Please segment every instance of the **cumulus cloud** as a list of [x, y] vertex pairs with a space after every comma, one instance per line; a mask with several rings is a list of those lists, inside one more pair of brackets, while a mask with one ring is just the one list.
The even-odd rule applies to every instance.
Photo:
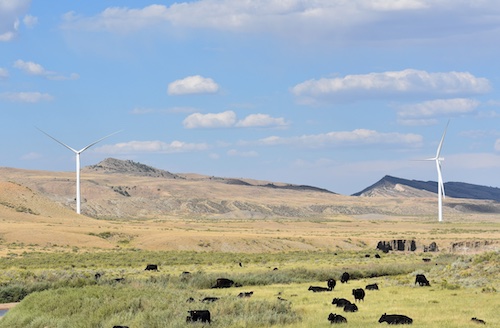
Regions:
[[145, 153], [173, 153], [184, 152], [199, 151], [208, 149], [210, 147], [205, 143], [188, 143], [180, 141], [173, 141], [169, 143], [158, 141], [129, 141], [131, 142], [119, 143], [112, 145], [105, 145], [95, 149], [96, 152], [111, 154], [122, 154]]
[[[479, 40], [478, 35], [486, 35], [496, 33], [494, 27], [499, 14], [498, 3], [494, 0], [472, 1], [384, 0], [317, 0], [313, 1], [291, 0], [251, 0], [245, 1], [223, 0], [200, 0], [196, 1], [179, 1], [169, 6], [153, 4], [142, 8], [110, 7], [96, 15], [88, 17], [72, 12], [65, 14], [63, 28], [94, 31], [107, 31], [113, 33], [132, 33], [146, 29], [160, 33], [178, 30], [185, 32], [198, 29], [236, 33], [255, 33], [295, 39], [303, 41], [323, 41], [327, 39], [331, 42], [376, 42], [382, 40], [393, 40], [397, 42], [404, 40], [433, 40], [448, 37], [468, 37], [468, 40]], [[422, 21], [426, 22], [426, 28], [422, 28]], [[405, 28], [400, 28], [403, 21]], [[488, 37], [482, 40], [489, 41]]]
[[19, 29], [20, 21], [20, 17], [25, 14], [28, 10], [32, 0], [20, 0], [16, 1], [4, 0], [0, 0], [0, 42], [7, 42], [13, 40], [17, 36]]
[[16, 60], [13, 65], [14, 67], [19, 69], [30, 75], [41, 76], [51, 80], [75, 80], [79, 78], [79, 74], [73, 73], [68, 76], [64, 76], [59, 74], [55, 72], [46, 70], [43, 66], [37, 63], [30, 61]]
[[438, 121], [433, 117], [452, 117], [458, 115], [469, 114], [474, 112], [481, 102], [473, 99], [463, 98], [455, 98], [453, 99], [440, 99], [413, 104], [400, 106], [397, 113], [398, 117], [398, 123], [406, 125], [427, 125], [434, 124]]
[[37, 92], [3, 92], [5, 93], [0, 93], [0, 99], [3, 99], [14, 102], [18, 102], [35, 103], [43, 101], [49, 101], [53, 99], [54, 98], [50, 94]]
[[226, 111], [221, 113], [210, 113], [206, 114], [196, 113], [189, 115], [183, 122], [184, 127], [189, 129], [196, 128], [213, 128], [230, 127], [234, 125], [236, 121], [236, 114], [232, 111]]
[[168, 86], [167, 93], [170, 95], [180, 95], [193, 94], [212, 93], [216, 93], [219, 89], [218, 84], [214, 82], [214, 80], [210, 78], [206, 78], [199, 75], [189, 76], [183, 79], [178, 80], [171, 82]]
[[226, 111], [219, 113], [210, 113], [206, 114], [196, 113], [189, 115], [183, 122], [184, 128], [219, 128], [240, 127], [244, 128], [253, 127], [281, 127], [289, 125], [284, 118], [274, 118], [267, 114], [252, 114], [238, 121], [235, 111]]
[[288, 124], [284, 118], [274, 118], [267, 114], [251, 114], [236, 123], [235, 127], [257, 127], [280, 126], [287, 126]]
[[364, 129], [358, 129], [351, 131], [335, 131], [327, 133], [284, 138], [276, 136], [267, 137], [258, 141], [259, 144], [268, 146], [283, 145], [291, 145], [309, 148], [338, 147], [357, 146], [374, 144], [403, 145], [413, 147], [417, 147], [421, 146], [423, 140], [422, 136], [417, 134], [385, 133]]
[[408, 69], [400, 71], [390, 71], [379, 73], [372, 73], [360, 75], [346, 75], [345, 77], [314, 79], [299, 83], [290, 90], [299, 100], [305, 103], [314, 103], [324, 101], [352, 101], [362, 99], [390, 98], [400, 96], [450, 96], [476, 94], [481, 94], [490, 91], [491, 87], [489, 81], [485, 78], [478, 78], [467, 72], [445, 72], [431, 73], [421, 70]]

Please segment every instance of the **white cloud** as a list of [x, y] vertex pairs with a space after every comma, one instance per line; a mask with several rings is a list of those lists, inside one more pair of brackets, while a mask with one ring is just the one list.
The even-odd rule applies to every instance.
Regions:
[[422, 102], [417, 104], [405, 105], [399, 107], [397, 115], [401, 120], [410, 119], [427, 119], [433, 117], [447, 116], [448, 117], [463, 114], [473, 113], [480, 103], [476, 100], [465, 98], [455, 98], [453, 99], [440, 99]]
[[276, 136], [269, 137], [259, 140], [259, 144], [272, 146], [275, 145], [290, 145], [311, 148], [334, 147], [342, 147], [377, 144], [402, 145], [413, 147], [417, 147], [421, 146], [423, 138], [419, 135], [415, 134], [387, 133], [383, 133], [372, 130], [362, 129], [358, 129], [351, 131], [342, 131], [319, 134], [285, 138]]
[[[299, 0], [249, 0], [245, 1], [223, 0], [199, 0], [197, 1], [180, 1], [168, 6], [155, 4], [140, 8], [111, 7], [94, 16], [88, 17], [71, 12], [64, 15], [65, 21], [62, 28], [95, 31], [108, 31], [112, 33], [130, 33], [146, 29], [164, 34], [173, 30], [189, 31], [199, 29], [205, 31], [221, 31], [233, 33], [255, 33], [296, 39], [303, 41], [329, 40], [340, 44], [348, 42], [376, 42], [382, 40], [413, 40], [419, 42], [453, 36], [475, 41], [481, 36], [496, 33], [495, 29], [499, 14], [497, 0], [467, 1], [393, 0], [317, 0], [313, 1]], [[425, 28], [421, 25], [425, 21]]]
[[26, 13], [31, 3], [31, 0], [20, 0], [16, 1], [8, 0], [0, 0], [0, 42], [7, 42], [13, 40], [17, 36], [19, 29], [20, 22], [19, 17]]
[[184, 128], [221, 128], [238, 127], [242, 128], [257, 127], [281, 127], [289, 125], [284, 118], [274, 118], [266, 114], [251, 114], [241, 120], [237, 121], [236, 113], [233, 111], [226, 111], [219, 113], [210, 113], [206, 114], [196, 113], [189, 115], [183, 122]]
[[184, 152], [199, 151], [208, 149], [210, 147], [205, 143], [187, 143], [180, 141], [172, 141], [171, 143], [167, 143], [160, 141], [129, 141], [131, 142], [119, 143], [112, 145], [105, 145], [95, 149], [96, 152], [111, 154], [121, 154], [144, 153], [173, 153]]
[[19, 69], [30, 75], [41, 76], [45, 77], [51, 80], [75, 80], [79, 78], [79, 74], [73, 73], [68, 76], [64, 76], [59, 74], [55, 72], [46, 70], [43, 66], [37, 63], [29, 61], [16, 60], [13, 65], [14, 67]]
[[53, 98], [50, 94], [37, 92], [6, 92], [4, 93], [0, 93], [0, 99], [3, 99], [14, 102], [21, 102], [36, 103], [42, 101], [49, 101], [53, 99]]
[[42, 65], [32, 62], [28, 61], [28, 62], [21, 60], [16, 60], [13, 66], [23, 71], [28, 74], [33, 75], [45, 75], [49, 73], [49, 72], [44, 69]]
[[267, 114], [251, 114], [236, 123], [235, 127], [257, 127], [280, 126], [287, 126], [288, 124], [284, 118], [274, 118]]
[[212, 93], [216, 93], [219, 89], [218, 84], [214, 82], [214, 80], [210, 78], [206, 78], [199, 75], [189, 76], [183, 79], [178, 80], [171, 82], [168, 86], [167, 93], [170, 95], [184, 95], [189, 94]]
[[189, 129], [196, 128], [212, 128], [231, 127], [235, 124], [236, 120], [236, 114], [232, 111], [225, 111], [225, 112], [213, 114], [213, 113], [206, 114], [196, 113], [189, 115], [183, 122], [184, 127]]
[[476, 94], [487, 93], [491, 88], [489, 81], [485, 78], [478, 78], [467, 72], [445, 72], [431, 73], [424, 71], [412, 69], [408, 69], [400, 71], [390, 71], [379, 73], [372, 73], [361, 75], [348, 75], [338, 78], [324, 78], [317, 80], [312, 79], [298, 84], [291, 89], [292, 93], [305, 103], [314, 103], [324, 101], [351, 101], [363, 99], [392, 98], [398, 96], [447, 96]]
[[4, 68], [0, 67], [0, 78], [7, 78], [9, 75], [8, 70]]

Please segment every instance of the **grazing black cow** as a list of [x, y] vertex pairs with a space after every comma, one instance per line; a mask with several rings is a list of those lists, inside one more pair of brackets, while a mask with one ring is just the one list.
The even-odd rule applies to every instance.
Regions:
[[196, 322], [198, 321], [211, 323], [211, 316], [209, 311], [207, 310], [190, 310], [186, 312], [190, 313], [188, 314], [190, 315], [186, 317], [186, 322]]
[[378, 322], [380, 323], [385, 322], [389, 324], [412, 324], [413, 320], [409, 317], [404, 315], [392, 314], [388, 315], [384, 313], [380, 318]]
[[350, 278], [350, 277], [349, 273], [345, 272], [344, 272], [341, 277], [341, 283], [347, 283]]
[[125, 280], [125, 278], [114, 278], [113, 281], [116, 282], [124, 282]]
[[201, 302], [205, 302], [209, 303], [214, 302], [220, 299], [217, 297], [206, 297], [202, 299]]
[[234, 285], [234, 281], [226, 278], [218, 278], [215, 285], [211, 288], [228, 288], [233, 286]]
[[430, 284], [425, 275], [421, 274], [417, 274], [416, 276], [415, 283], [416, 285], [417, 283], [421, 286], [430, 286]]
[[376, 254], [375, 257], [376, 258], [380, 259], [382, 257], [378, 254]]
[[366, 254], [365, 257], [365, 258], [369, 258], [370, 256], [370, 254]]
[[311, 286], [307, 289], [310, 291], [317, 292], [323, 292], [330, 291], [332, 290], [326, 287], [316, 286]]
[[341, 315], [333, 314], [335, 313], [330, 313], [328, 317], [328, 322], [329, 320], [331, 324], [347, 323], [347, 319]]
[[95, 273], [94, 278], [95, 276], [95, 280], [99, 280], [101, 277], [102, 276], [101, 273]]
[[354, 295], [355, 301], [364, 301], [365, 293], [365, 291], [361, 288], [357, 288], [359, 289], [353, 289], [352, 292], [353, 297]]
[[429, 262], [432, 260], [429, 258], [423, 258], [421, 259], [425, 262]]
[[471, 317], [471, 321], [472, 321], [479, 324], [486, 324], [486, 322], [484, 320], [476, 318], [477, 317], [473, 317], [472, 319]]
[[332, 300], [332, 304], [336, 305], [338, 307], [342, 307], [342, 308], [346, 305], [351, 303], [350, 301], [344, 298], [335, 298]]
[[348, 304], [346, 304], [343, 309], [345, 313], [346, 312], [357, 312], [358, 310], [358, 308], [356, 304], [352, 303]]
[[253, 291], [249, 291], [251, 292], [242, 292], [238, 294], [238, 297], [251, 297], [253, 295]]
[[144, 269], [147, 271], [158, 271], [158, 265], [154, 264], [147, 264], [146, 268]]
[[118, 325], [114, 325], [116, 326], [113, 326], [113, 328], [129, 328], [129, 326]]
[[327, 285], [330, 291], [334, 289], [336, 285], [336, 280], [332, 278], [331, 278], [327, 280]]
[[370, 284], [365, 286], [365, 289], [368, 290], [379, 290], [378, 284], [376, 283], [372, 284]]

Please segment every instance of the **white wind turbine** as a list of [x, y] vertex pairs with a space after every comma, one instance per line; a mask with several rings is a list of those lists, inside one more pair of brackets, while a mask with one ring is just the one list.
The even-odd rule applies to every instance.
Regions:
[[440, 142], [437, 149], [436, 156], [432, 158], [425, 159], [425, 160], [430, 161], [435, 161], [438, 175], [438, 222], [442, 222], [443, 218], [442, 217], [442, 199], [445, 198], [445, 194], [443, 181], [441, 167], [441, 161], [445, 160], [443, 159], [445, 158], [440, 157], [440, 155], [444, 140], [446, 133], [447, 128], [449, 124], [449, 121], [448, 121], [443, 134]]
[[37, 129], [52, 139], [70, 150], [76, 154], [76, 214], [80, 214], [81, 210], [80, 189], [80, 154], [89, 148], [101, 141], [111, 136], [122, 131], [117, 131], [98, 140], [90, 144], [79, 150], [73, 148], [58, 140], [42, 130], [38, 128]]

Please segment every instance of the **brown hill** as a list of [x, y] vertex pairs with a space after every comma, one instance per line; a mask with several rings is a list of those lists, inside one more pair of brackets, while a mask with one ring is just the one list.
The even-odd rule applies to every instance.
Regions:
[[[353, 215], [433, 215], [436, 211], [436, 200], [432, 193], [414, 191], [414, 196], [419, 198], [417, 203], [414, 197], [399, 197], [393, 192], [394, 197], [356, 197], [339, 195], [326, 190], [312, 187], [265, 181], [204, 176], [195, 174], [176, 174], [152, 168], [136, 162], [111, 159], [107, 159], [101, 163], [84, 168], [81, 174], [82, 214], [96, 218], [164, 218], [187, 217], [229, 218], [314, 218], [340, 214]], [[22, 170], [11, 168], [0, 168], [0, 181], [11, 181], [31, 189], [58, 204], [67, 208], [75, 208], [75, 174], [71, 172], [57, 172]], [[490, 201], [477, 201], [447, 198], [444, 204], [448, 212], [466, 213], [471, 212], [500, 213], [500, 204]]]
[[[265, 181], [212, 177], [195, 174], [176, 174], [165, 171], [156, 171], [130, 161], [107, 161], [82, 170], [82, 215], [75, 214], [75, 172], [55, 172], [0, 168], [0, 256], [28, 251], [44, 251], [90, 249], [111, 249], [123, 247], [156, 250], [179, 250], [245, 252], [262, 252], [266, 251], [375, 248], [379, 240], [418, 236], [420, 244], [428, 244], [439, 234], [440, 248], [476, 238], [478, 233], [476, 222], [483, 220], [494, 223], [481, 226], [481, 239], [498, 241], [497, 216], [491, 213], [500, 213], [500, 205], [496, 202], [447, 198], [444, 204], [444, 220], [465, 224], [461, 229], [449, 230], [446, 224], [436, 225], [436, 197], [357, 197], [340, 195], [312, 187]], [[438, 229], [445, 229], [446, 237]]]

